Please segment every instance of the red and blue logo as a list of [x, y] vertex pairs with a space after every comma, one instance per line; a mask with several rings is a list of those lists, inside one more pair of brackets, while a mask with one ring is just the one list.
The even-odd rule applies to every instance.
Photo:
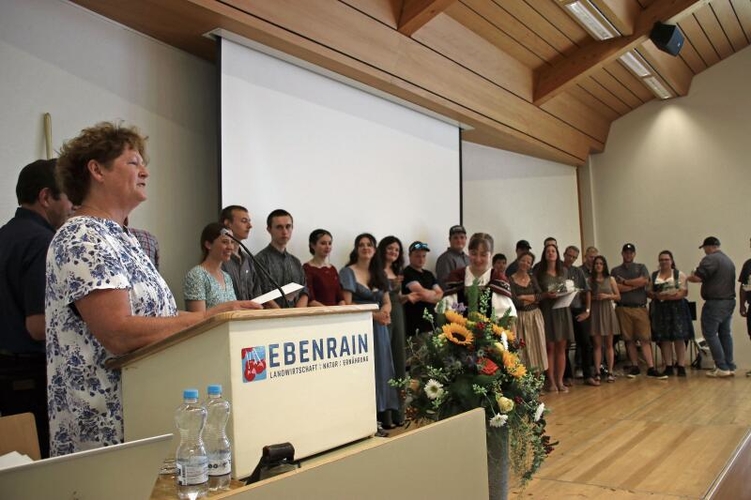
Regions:
[[258, 346], [256, 347], [248, 347], [242, 349], [242, 365], [243, 381], [244, 383], [265, 380], [267, 377], [266, 346]]

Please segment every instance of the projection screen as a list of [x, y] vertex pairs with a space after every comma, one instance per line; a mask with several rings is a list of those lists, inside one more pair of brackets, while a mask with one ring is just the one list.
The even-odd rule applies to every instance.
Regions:
[[432, 268], [435, 258], [447, 247], [449, 226], [460, 222], [461, 165], [459, 127], [232, 41], [221, 39], [221, 204], [242, 204], [249, 209], [254, 227], [246, 244], [255, 252], [269, 243], [265, 217], [276, 208], [286, 209], [294, 216], [294, 232], [288, 250], [304, 262], [310, 258], [307, 241], [309, 233], [316, 228], [326, 228], [333, 234], [334, 244], [331, 261], [338, 269], [345, 264], [356, 234], [369, 231], [378, 239], [388, 235], [399, 236], [405, 248], [414, 240], [426, 241], [430, 246], [428, 266]]

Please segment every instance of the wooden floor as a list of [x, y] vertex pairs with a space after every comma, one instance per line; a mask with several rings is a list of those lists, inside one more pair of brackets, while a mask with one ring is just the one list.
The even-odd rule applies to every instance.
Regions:
[[[634, 379], [620, 377], [612, 384], [604, 383], [599, 387], [582, 386], [579, 379], [568, 394], [547, 394], [542, 398], [551, 412], [547, 417], [549, 434], [560, 443], [524, 491], [514, 490], [510, 497], [541, 499], [589, 498], [671, 500], [704, 498], [723, 471], [751, 428], [751, 378], [747, 378], [744, 371], [738, 371], [736, 376], [728, 379], [709, 379], [699, 370], [691, 370], [685, 379], [672, 377], [665, 381], [649, 379], [644, 374]], [[732, 499], [751, 498], [751, 488], [744, 493]], [[751, 458], [743, 455], [740, 459], [748, 463]]]

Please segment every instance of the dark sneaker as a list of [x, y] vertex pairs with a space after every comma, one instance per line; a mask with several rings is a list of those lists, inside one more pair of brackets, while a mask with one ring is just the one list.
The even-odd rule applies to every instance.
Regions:
[[670, 376], [674, 376], [674, 372], [672, 364], [671, 366], [666, 366], [666, 367], [663, 373], [667, 376], [670, 377]]
[[654, 368], [649, 368], [647, 371], [647, 376], [651, 378], [662, 380], [666, 380], [668, 379], [668, 375], [667, 375], [663, 372], [659, 372]]
[[638, 366], [632, 366], [627, 376], [629, 378], [635, 378], [635, 377], [640, 375], [640, 370]]
[[687, 376], [685, 367], [681, 366], [678, 366], [677, 369], [677, 376], [680, 377], [685, 377]]

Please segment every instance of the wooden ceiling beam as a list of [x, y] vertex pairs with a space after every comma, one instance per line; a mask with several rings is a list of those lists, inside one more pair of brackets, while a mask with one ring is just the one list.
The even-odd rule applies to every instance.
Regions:
[[404, 35], [409, 37], [457, 0], [404, 0], [402, 4], [402, 8], [398, 23], [398, 31]]
[[639, 46], [648, 39], [655, 22], [674, 23], [709, 3], [710, 0], [657, 0], [639, 14], [632, 35], [599, 42], [593, 41], [582, 47], [575, 53], [553, 66], [542, 69], [535, 74], [534, 104], [539, 106], [556, 96], [589, 77], [603, 65], [614, 61], [626, 52]]

